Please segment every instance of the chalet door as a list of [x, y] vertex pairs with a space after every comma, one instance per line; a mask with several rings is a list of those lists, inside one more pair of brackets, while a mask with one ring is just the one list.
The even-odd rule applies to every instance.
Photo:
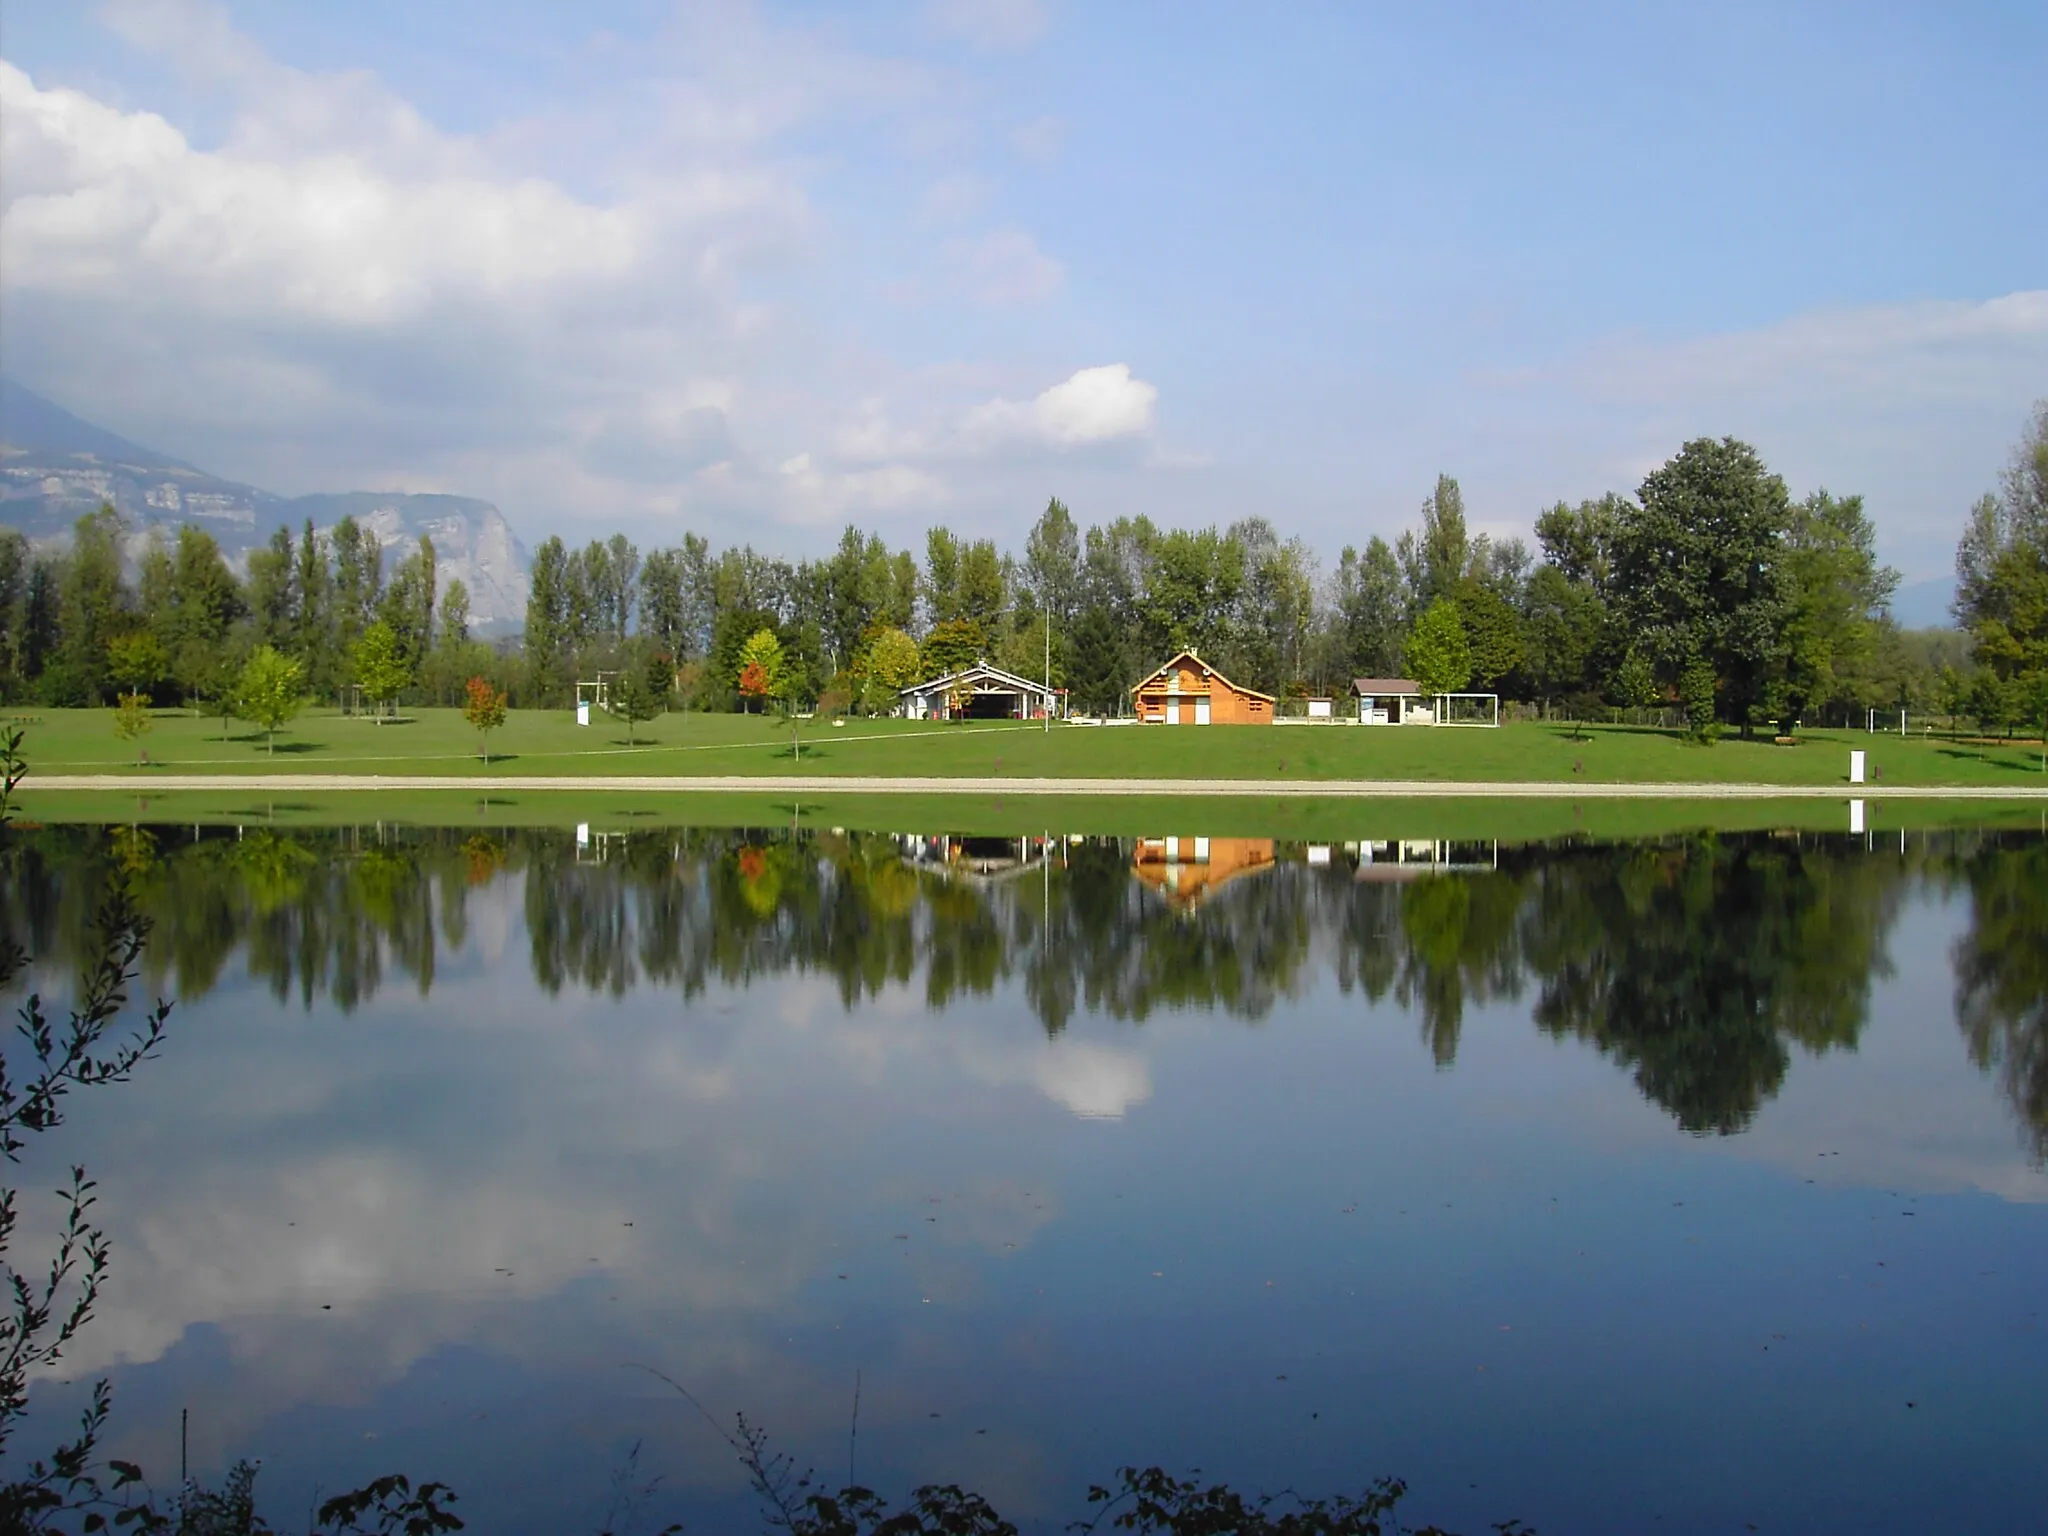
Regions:
[[1200, 725], [1209, 725], [1211, 721], [1211, 709], [1210, 700], [1206, 697], [1197, 699], [1195, 705], [1195, 724]]
[[1168, 723], [1176, 725], [1184, 723], [1182, 712], [1183, 702], [1178, 696], [1168, 696], [1166, 708], [1166, 719]]

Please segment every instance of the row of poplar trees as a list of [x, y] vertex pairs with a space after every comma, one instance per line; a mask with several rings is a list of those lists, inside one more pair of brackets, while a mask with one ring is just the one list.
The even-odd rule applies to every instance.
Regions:
[[219, 700], [234, 686], [250, 655], [267, 646], [296, 662], [301, 684], [312, 696], [331, 699], [360, 678], [364, 634], [376, 630], [387, 676], [401, 676], [413, 695], [431, 702], [457, 702], [467, 676], [495, 665], [491, 651], [470, 639], [469, 597], [460, 580], [447, 582], [437, 598], [436, 554], [428, 537], [386, 571], [386, 551], [374, 530], [347, 517], [329, 531], [278, 529], [267, 545], [250, 553], [245, 574], [234, 571], [211, 534], [191, 523], [138, 536], [111, 505], [79, 519], [67, 550], [37, 550], [14, 529], [0, 529], [0, 694], [55, 705], [97, 704], [127, 691], [148, 694], [159, 704]]
[[525, 700], [565, 703], [576, 681], [658, 656], [697, 707], [745, 708], [759, 661], [772, 659], [778, 696], [837, 709], [891, 708], [898, 688], [980, 659], [1069, 689], [1077, 712], [1123, 713], [1131, 686], [1182, 647], [1192, 647], [1236, 681], [1283, 698], [1343, 694], [1355, 676], [1411, 676], [1433, 692], [1491, 692], [1545, 711], [1673, 710], [1700, 733], [1863, 718], [1866, 709], [1938, 708], [1943, 663], [1964, 660], [1956, 636], [1902, 634], [1888, 615], [1896, 574], [1879, 563], [1862, 499], [1818, 490], [1797, 500], [1748, 444], [1701, 438], [1650, 474], [1634, 494], [1552, 507], [1535, 520], [1536, 546], [1471, 534], [1458, 482], [1440, 477], [1408, 532], [1343, 548], [1332, 567], [1259, 516], [1197, 530], [1163, 528], [1141, 515], [1083, 529], [1060, 500], [1050, 501], [1014, 553], [934, 527], [920, 555], [850, 526], [829, 558], [789, 562], [742, 546], [715, 550], [700, 536], [644, 555], [622, 536], [575, 550], [552, 538], [537, 552], [525, 636]]

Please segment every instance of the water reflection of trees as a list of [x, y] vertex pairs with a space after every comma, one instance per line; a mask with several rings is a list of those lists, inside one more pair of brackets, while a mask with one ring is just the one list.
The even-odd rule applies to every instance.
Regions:
[[2048, 845], [2038, 841], [2019, 847], [1982, 846], [1961, 862], [1960, 875], [1971, 897], [1973, 924], [1955, 946], [1956, 1013], [1973, 1058], [1980, 1067], [1997, 1072], [2037, 1158], [2048, 1158]]
[[1328, 973], [1343, 994], [1407, 1007], [1439, 1065], [1454, 1063], [1468, 1009], [1526, 997], [1544, 1031], [1585, 1041], [1628, 1069], [1644, 1093], [1694, 1132], [1736, 1132], [1780, 1089], [1792, 1052], [1854, 1047], [1866, 1022], [1872, 982], [1889, 972], [1886, 942], [1908, 884], [1925, 874], [1970, 892], [1974, 927], [1956, 949], [1957, 1012], [1976, 1060], [1996, 1071], [2043, 1149], [2048, 1151], [2048, 853], [2040, 842], [1961, 834], [1879, 852], [1845, 840], [1741, 835], [1504, 849], [1489, 868], [1427, 875], [1281, 856], [1193, 901], [1168, 899], [1133, 873], [1133, 842], [1024, 843], [1004, 878], [969, 877], [909, 860], [888, 836], [668, 829], [578, 841], [558, 832], [366, 831], [205, 833], [159, 829], [43, 829], [17, 837], [5, 868], [0, 928], [45, 957], [84, 954], [96, 892], [118, 870], [156, 924], [152, 981], [195, 999], [220, 983], [236, 960], [280, 1000], [326, 998], [351, 1009], [400, 977], [425, 994], [487, 904], [522, 913], [532, 976], [545, 992], [582, 988], [616, 996], [649, 984], [689, 995], [794, 972], [829, 977], [847, 1007], [892, 988], [919, 987], [932, 1009], [1014, 985], [1050, 1034], [1081, 1012], [1141, 1023], [1160, 1009], [1209, 1009], [1254, 1022]]

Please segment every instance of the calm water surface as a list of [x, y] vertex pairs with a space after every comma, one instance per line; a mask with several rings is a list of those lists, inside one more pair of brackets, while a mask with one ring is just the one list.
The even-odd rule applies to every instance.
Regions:
[[[27, 984], [63, 993], [102, 882], [130, 877], [154, 918], [150, 984], [179, 1000], [168, 1049], [132, 1084], [83, 1097], [52, 1153], [91, 1161], [115, 1249], [113, 1289], [70, 1369], [114, 1378], [113, 1452], [175, 1478], [179, 1410], [189, 1408], [195, 1471], [257, 1456], [274, 1520], [386, 1469], [452, 1481], [475, 1531], [597, 1530], [634, 1445], [648, 1523], [752, 1524], [732, 1454], [652, 1367], [841, 1480], [858, 1375], [857, 1477], [891, 1490], [958, 1480], [1045, 1532], [1084, 1512], [1084, 1487], [1132, 1461], [1331, 1493], [1396, 1473], [1413, 1486], [1405, 1515], [1473, 1531], [1515, 1515], [1547, 1532], [2023, 1530], [2048, 1509], [2048, 1172], [2048, 843], [2014, 834], [1681, 838], [1644, 844], [1301, 846], [1240, 838], [996, 841], [664, 830], [579, 841], [569, 833], [30, 830], [5, 855], [0, 912], [40, 963]], [[74, 1412], [79, 1389], [48, 1383], [38, 1413]]]

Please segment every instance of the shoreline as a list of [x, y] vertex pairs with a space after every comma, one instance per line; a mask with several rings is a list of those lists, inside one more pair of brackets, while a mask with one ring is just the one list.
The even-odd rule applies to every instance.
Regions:
[[1015, 795], [1037, 797], [1090, 796], [1242, 798], [1660, 800], [1939, 800], [2027, 802], [2048, 799], [2048, 786], [1792, 785], [1759, 783], [1523, 781], [1001, 778], [809, 776], [359, 775], [250, 772], [234, 774], [159, 774], [27, 775], [16, 792], [170, 793], [265, 789], [301, 792], [361, 793], [391, 790], [463, 792], [622, 792], [689, 795], [783, 793], [918, 796]]

